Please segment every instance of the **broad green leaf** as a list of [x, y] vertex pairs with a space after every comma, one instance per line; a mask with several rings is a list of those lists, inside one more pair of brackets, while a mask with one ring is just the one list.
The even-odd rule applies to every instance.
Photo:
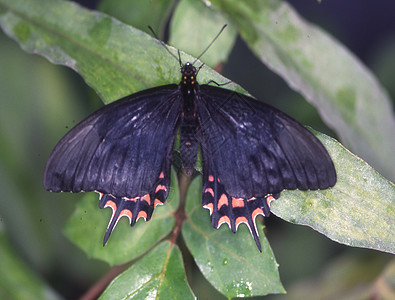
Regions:
[[176, 185], [176, 179], [173, 171], [170, 190], [168, 199], [163, 206], [157, 206], [154, 210], [151, 220], [146, 222], [141, 218], [132, 228], [127, 217], [121, 218], [111, 235], [105, 247], [103, 247], [103, 238], [109, 221], [111, 216], [111, 209], [100, 210], [98, 206], [98, 195], [93, 193], [86, 195], [78, 204], [75, 212], [66, 225], [64, 231], [67, 236], [76, 244], [86, 252], [88, 256], [97, 258], [105, 261], [112, 265], [128, 262], [144, 253], [171, 231], [175, 224], [174, 213], [178, 206], [179, 201], [178, 197], [178, 193], [174, 186]]
[[228, 298], [264, 295], [271, 293], [283, 293], [285, 292], [279, 279], [278, 266], [268, 243], [259, 224], [258, 227], [262, 248], [262, 253], [260, 253], [248, 229], [244, 224], [240, 226], [236, 234], [233, 234], [228, 227], [222, 226], [217, 230], [212, 227], [208, 210], [202, 209], [201, 202], [201, 187], [202, 181], [200, 176], [192, 182], [186, 200], [186, 212], [187, 218], [182, 228], [182, 234], [186, 244], [202, 273], [213, 286]]
[[340, 136], [343, 143], [382, 172], [388, 178], [395, 179], [395, 161], [394, 157], [395, 141], [394, 137], [395, 121], [389, 97], [372, 73], [357, 58], [334, 39], [322, 30], [302, 19], [286, 1], [271, 0], [265, 1], [253, 0], [249, 1], [229, 0], [211, 0], [212, 5], [228, 14], [235, 22], [241, 35], [258, 58], [287, 82], [290, 87], [299, 92], [316, 107], [324, 120]]
[[328, 150], [335, 164], [338, 180], [334, 187], [326, 190], [318, 191], [284, 191], [279, 199], [271, 203], [271, 209], [274, 214], [290, 222], [309, 226], [334, 240], [347, 245], [368, 248], [395, 253], [395, 185], [385, 179], [366, 163], [341, 146], [338, 142], [322, 134], [315, 133]]
[[112, 281], [99, 299], [109, 299], [194, 299], [194, 295], [190, 289], [186, 280], [181, 253], [177, 246], [166, 241], [158, 245], [139, 261]]
[[227, 18], [219, 12], [205, 5], [203, 2], [194, 0], [181, 0], [178, 4], [171, 21], [170, 32], [170, 39], [169, 43], [175, 47], [180, 49], [197, 57], [206, 49], [224, 25], [229, 24], [226, 28], [215, 42], [204, 55], [202, 59], [209, 67], [215, 67], [217, 64], [226, 62], [235, 42], [237, 31], [231, 20]]
[[121, 21], [140, 29], [148, 33], [150, 33], [148, 26], [151, 26], [159, 36], [162, 36], [165, 29], [166, 22], [170, 15], [174, 0], [133, 1], [127, 0], [101, 0], [98, 9], [103, 12], [108, 14], [116, 18]]
[[[18, 42], [24, 50], [42, 55], [53, 63], [66, 65], [80, 74], [91, 87], [95, 89], [106, 104], [110, 102], [137, 91], [151, 87], [180, 81], [179, 63], [163, 47], [159, 42], [143, 32], [120, 22], [102, 13], [87, 10], [72, 2], [57, 0], [0, 0], [0, 23], [4, 31]], [[199, 73], [199, 79], [203, 82], [214, 80], [219, 83], [228, 82], [225, 78], [205, 66]], [[191, 57], [182, 53], [183, 61], [194, 61]], [[228, 88], [243, 90], [233, 84], [228, 84]]]
[[76, 103], [84, 98], [84, 94], [76, 92], [76, 81], [71, 82], [71, 72], [62, 67], [51, 64], [41, 57], [30, 55], [21, 50], [19, 46], [0, 31], [0, 174], [0, 224], [4, 224], [7, 229], [7, 235], [11, 237], [15, 252], [19, 254], [30, 267], [48, 275], [56, 269], [56, 274], [72, 274], [75, 281], [91, 282], [96, 280], [99, 272], [108, 268], [107, 264], [90, 261], [60, 233], [68, 215], [72, 213], [74, 205], [70, 194], [51, 194], [43, 189], [42, 178], [45, 162], [57, 139], [66, 132], [65, 125], [69, 125], [83, 116], [85, 111], [76, 108]]
[[24, 264], [22, 262], [21, 258], [17, 257], [15, 253], [15, 249], [12, 249], [1, 226], [0, 229], [0, 261], [1, 259], [0, 268], [0, 299], [61, 299], [58, 295]]

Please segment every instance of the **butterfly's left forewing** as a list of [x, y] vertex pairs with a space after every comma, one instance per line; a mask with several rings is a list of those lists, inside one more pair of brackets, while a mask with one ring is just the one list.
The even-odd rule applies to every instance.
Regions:
[[221, 88], [207, 85], [201, 85], [197, 99], [199, 127], [197, 134], [201, 147], [203, 163], [203, 193], [202, 198], [203, 206], [210, 210], [213, 227], [217, 228], [226, 222], [234, 233], [241, 223], [246, 223], [260, 249], [260, 244], [254, 218], [258, 215], [269, 216], [269, 205], [272, 200], [279, 197], [280, 192], [285, 189], [323, 189], [333, 186], [336, 181], [336, 173], [331, 159], [327, 151], [317, 138], [302, 125], [290, 117], [272, 107], [247, 96]]
[[149, 220], [156, 205], [161, 204], [166, 200], [169, 191], [171, 158], [182, 101], [177, 85], [169, 85], [143, 91], [124, 98], [110, 104], [95, 112], [76, 126], [61, 139], [52, 152], [46, 166], [44, 177], [44, 185], [46, 189], [57, 192], [62, 191], [78, 192], [83, 191], [96, 191], [100, 193], [100, 208], [111, 207], [113, 212], [104, 241], [105, 243], [120, 218], [124, 216], [128, 217], [132, 226], [140, 217]]

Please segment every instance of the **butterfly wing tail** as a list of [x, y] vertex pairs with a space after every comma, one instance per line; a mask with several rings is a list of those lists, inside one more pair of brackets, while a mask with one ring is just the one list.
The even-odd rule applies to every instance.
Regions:
[[224, 223], [227, 223], [232, 232], [236, 233], [239, 226], [242, 223], [246, 224], [260, 252], [262, 252], [259, 236], [256, 224], [256, 219], [257, 215], [270, 216], [270, 202], [279, 197], [279, 194], [273, 195], [267, 195], [263, 197], [253, 197], [248, 199], [244, 198], [238, 198], [232, 197], [225, 191], [224, 187], [219, 178], [213, 175], [208, 175], [205, 179], [203, 186], [203, 194], [202, 201], [203, 207], [210, 211], [212, 226], [217, 229]]
[[106, 244], [112, 232], [116, 226], [120, 218], [124, 216], [128, 218], [131, 226], [134, 226], [138, 219], [142, 218], [146, 221], [150, 220], [154, 210], [157, 205], [163, 205], [167, 198], [169, 192], [170, 182], [170, 161], [165, 161], [165, 167], [166, 173], [162, 171], [159, 176], [158, 180], [151, 192], [141, 196], [132, 198], [122, 197], [116, 197], [112, 195], [99, 193], [100, 194], [99, 203], [99, 208], [103, 208], [110, 207], [112, 210], [112, 215], [105, 234], [103, 242], [103, 246]]

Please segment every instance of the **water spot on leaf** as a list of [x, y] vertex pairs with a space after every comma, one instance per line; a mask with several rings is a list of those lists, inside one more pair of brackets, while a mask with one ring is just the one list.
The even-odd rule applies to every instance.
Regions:
[[237, 297], [244, 297], [249, 296], [251, 295], [252, 287], [252, 282], [241, 280], [239, 281], [241, 282], [236, 282], [235, 281], [234, 286], [236, 289], [236, 293]]

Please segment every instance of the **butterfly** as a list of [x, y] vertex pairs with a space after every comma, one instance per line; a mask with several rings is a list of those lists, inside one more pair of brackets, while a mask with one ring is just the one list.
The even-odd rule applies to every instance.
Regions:
[[216, 85], [206, 84], [199, 85], [196, 78], [201, 67], [197, 69], [193, 63], [181, 63], [180, 55], [181, 83], [160, 86], [141, 91], [125, 97], [97, 110], [69, 131], [54, 148], [46, 164], [44, 175], [44, 188], [53, 192], [67, 191], [71, 192], [94, 191], [99, 193], [99, 208], [111, 207], [113, 212], [104, 237], [103, 246], [121, 217], [126, 216], [132, 227], [139, 218], [149, 221], [155, 207], [164, 204], [169, 194], [171, 169], [175, 139], [180, 134], [180, 154], [183, 167], [188, 175], [195, 169], [199, 146], [202, 158], [202, 206], [210, 211], [212, 226], [217, 229], [225, 222], [235, 234], [241, 222], [247, 225], [260, 251], [261, 247], [256, 224], [257, 215], [270, 216], [270, 202], [278, 198], [284, 189], [314, 190], [332, 187], [336, 182], [336, 172], [330, 156], [320, 141], [300, 123], [277, 109], [253, 98]]

